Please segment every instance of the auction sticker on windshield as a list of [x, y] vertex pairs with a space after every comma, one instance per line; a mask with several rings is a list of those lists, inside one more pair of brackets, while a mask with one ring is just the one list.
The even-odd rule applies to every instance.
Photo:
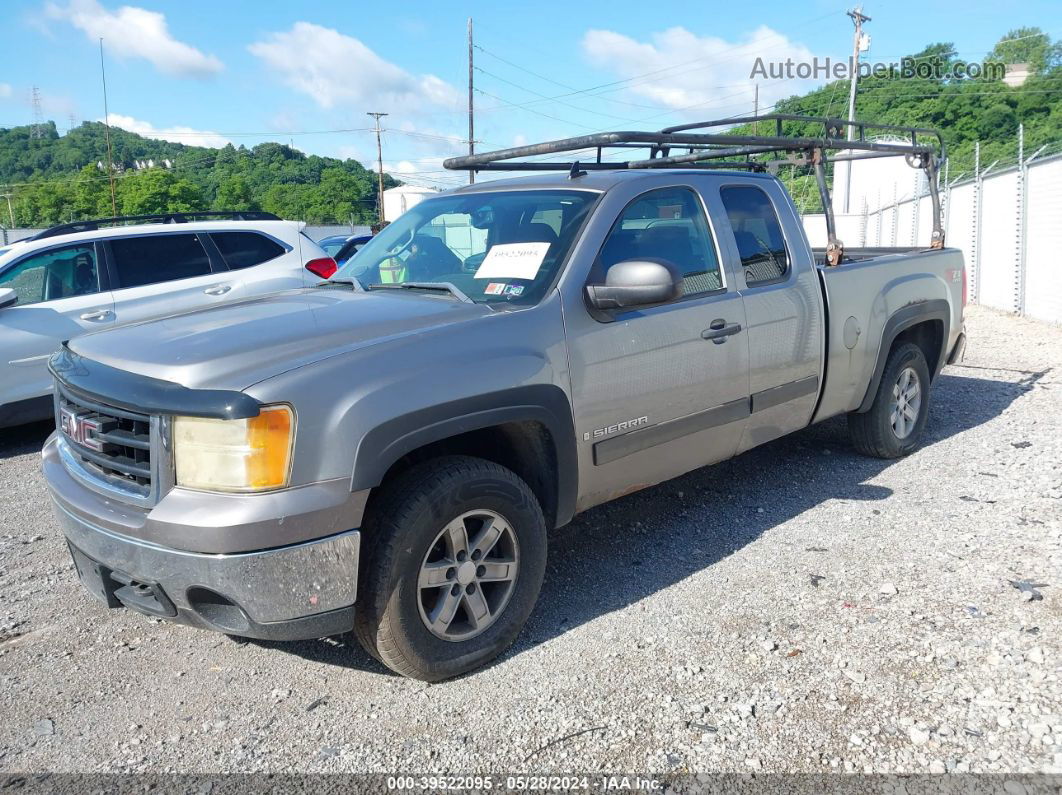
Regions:
[[529, 242], [525, 243], [499, 244], [491, 247], [475, 275], [475, 279], [517, 279], [534, 280], [551, 244], [547, 242]]

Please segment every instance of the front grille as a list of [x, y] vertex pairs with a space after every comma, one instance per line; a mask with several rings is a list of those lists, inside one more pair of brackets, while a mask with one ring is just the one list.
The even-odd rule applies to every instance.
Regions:
[[116, 489], [147, 500], [152, 494], [154, 471], [152, 457], [151, 416], [112, 407], [83, 398], [57, 385], [57, 425], [72, 454], [76, 457], [87, 473]]

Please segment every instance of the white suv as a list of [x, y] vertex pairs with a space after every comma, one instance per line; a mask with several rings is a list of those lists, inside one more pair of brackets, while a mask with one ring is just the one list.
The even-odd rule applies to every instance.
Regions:
[[[168, 214], [72, 223], [53, 227], [0, 253], [0, 428], [51, 416], [51, 378], [46, 367], [48, 357], [65, 341], [81, 334], [173, 314], [256, 295], [311, 285], [333, 274], [337, 265], [322, 249], [302, 232], [299, 222], [283, 221], [265, 212]], [[190, 220], [216, 216], [248, 220]]]

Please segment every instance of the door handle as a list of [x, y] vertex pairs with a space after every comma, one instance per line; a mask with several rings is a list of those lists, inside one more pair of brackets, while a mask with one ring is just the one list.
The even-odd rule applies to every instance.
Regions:
[[203, 292], [206, 294], [214, 296], [222, 295], [231, 290], [231, 285], [217, 285], [207, 288]]
[[112, 313], [107, 309], [103, 309], [85, 313], [80, 315], [80, 319], [88, 321], [97, 321], [104, 320], [110, 317]]
[[717, 319], [712, 321], [709, 328], [702, 331], [701, 335], [704, 340], [711, 340], [716, 344], [722, 344], [731, 336], [741, 332], [742, 326], [736, 323], [728, 325], [724, 319]]

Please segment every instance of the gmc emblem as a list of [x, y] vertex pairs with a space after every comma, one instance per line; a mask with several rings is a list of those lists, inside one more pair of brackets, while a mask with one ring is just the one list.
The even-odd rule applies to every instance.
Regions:
[[97, 418], [92, 418], [89, 412], [79, 412], [63, 406], [60, 410], [60, 430], [72, 441], [88, 449], [98, 452], [104, 452], [104, 443], [97, 438], [96, 434], [109, 429], [104, 425], [112, 425], [113, 421], [109, 423], [103, 422]]

